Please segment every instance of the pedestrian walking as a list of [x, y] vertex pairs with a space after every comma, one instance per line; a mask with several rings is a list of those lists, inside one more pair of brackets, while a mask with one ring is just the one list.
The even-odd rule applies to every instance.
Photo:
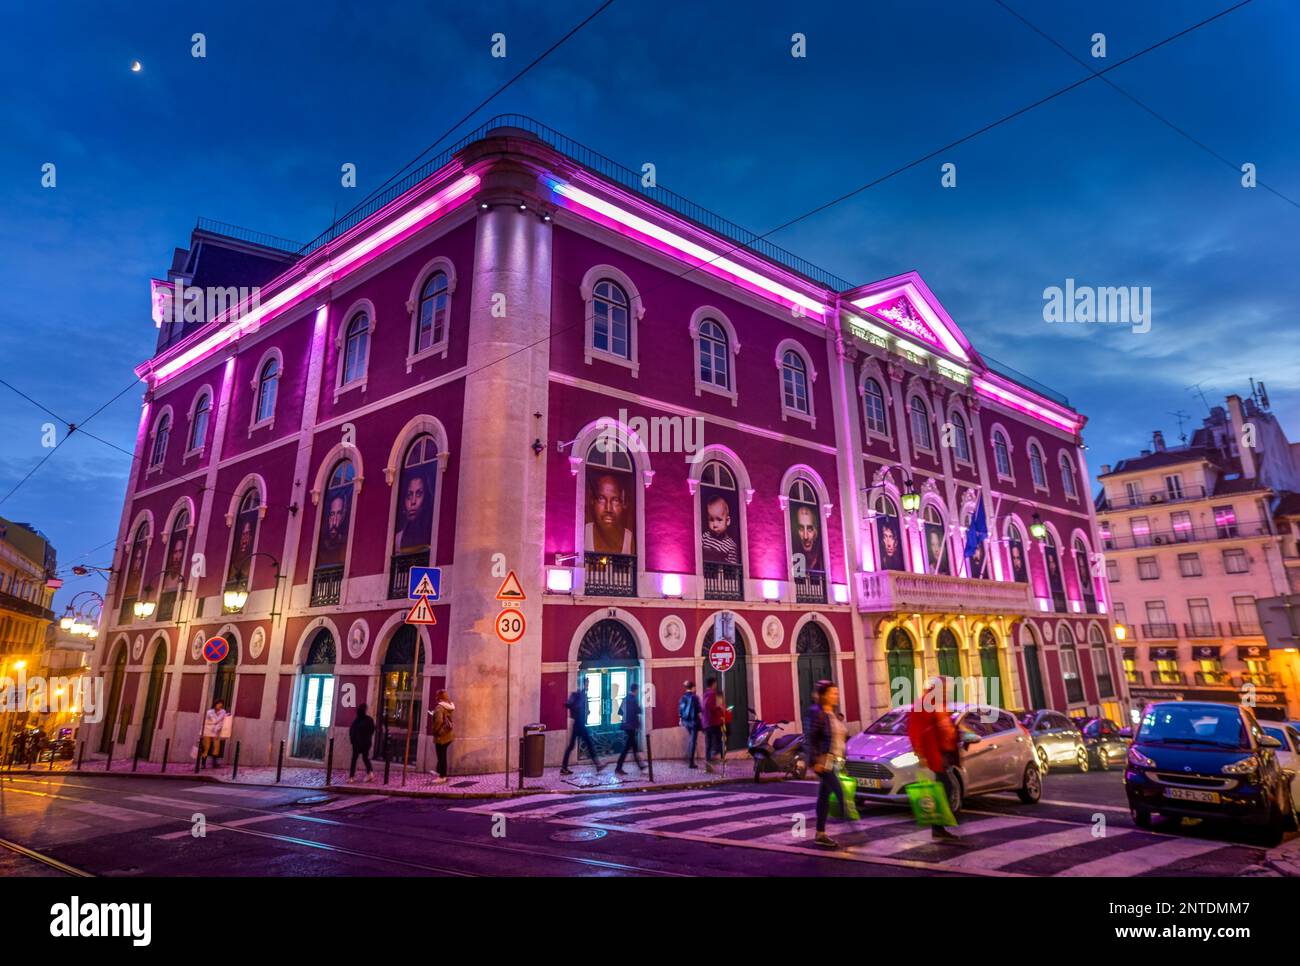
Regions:
[[432, 728], [435, 745], [437, 778], [433, 780], [435, 784], [447, 782], [449, 747], [454, 737], [453, 722], [454, 705], [447, 690], [439, 689], [435, 696], [436, 706], [430, 713], [433, 719]]
[[349, 781], [355, 781], [358, 757], [364, 762], [366, 773], [365, 782], [374, 782], [374, 774], [369, 752], [376, 728], [375, 721], [367, 712], [367, 703], [358, 704], [356, 715], [349, 728], [349, 737], [352, 751], [349, 775]]
[[221, 700], [217, 700], [206, 713], [202, 729], [199, 753], [201, 769], [206, 767], [202, 760], [206, 757], [210, 757], [213, 768], [216, 768], [221, 752], [221, 743], [225, 722], [228, 715]]
[[572, 724], [571, 734], [562, 759], [561, 775], [572, 774], [569, 764], [571, 752], [580, 741], [598, 773], [604, 766], [600, 761], [586, 724], [588, 709], [587, 680], [584, 674], [579, 680], [578, 688], [571, 693], [566, 701]]
[[714, 757], [723, 755], [722, 729], [725, 721], [725, 705], [716, 677], [708, 677], [705, 682], [706, 689], [701, 704], [700, 721], [705, 734], [705, 770], [712, 773]]
[[[931, 770], [951, 802], [953, 787], [952, 771], [957, 768], [959, 761], [959, 743], [957, 730], [946, 707], [944, 678], [935, 678], [908, 714], [907, 723], [908, 736], [914, 752], [925, 766]], [[941, 824], [930, 825], [933, 839], [957, 842], [960, 838]]]
[[688, 768], [694, 769], [698, 768], [695, 761], [699, 734], [702, 729], [701, 718], [701, 702], [695, 691], [695, 683], [687, 680], [684, 684], [684, 692], [679, 701], [679, 724], [687, 730], [688, 748]]
[[819, 780], [816, 808], [816, 845], [828, 848], [838, 848], [838, 844], [825, 833], [832, 793], [838, 797], [842, 814], [847, 815], [849, 811], [844, 800], [844, 791], [838, 776], [839, 764], [844, 758], [847, 735], [847, 727], [836, 711], [839, 696], [837, 687], [830, 680], [820, 680], [814, 686], [814, 699], [805, 716], [804, 752]]
[[639, 752], [639, 735], [642, 719], [642, 711], [639, 696], [639, 685], [634, 683], [629, 686], [628, 692], [621, 703], [619, 710], [621, 721], [620, 727], [625, 736], [625, 744], [619, 756], [615, 770], [616, 774], [625, 774], [623, 765], [630, 750], [633, 754], [634, 760], [638, 768], [644, 772], [646, 766], [641, 760]]

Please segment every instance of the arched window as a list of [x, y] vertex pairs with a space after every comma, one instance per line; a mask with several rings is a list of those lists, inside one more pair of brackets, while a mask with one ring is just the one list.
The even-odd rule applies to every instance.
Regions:
[[187, 451], [194, 451], [202, 448], [205, 442], [207, 429], [211, 406], [211, 395], [205, 390], [199, 397], [193, 413], [187, 447]]
[[1062, 453], [1060, 461], [1060, 470], [1063, 489], [1067, 497], [1072, 498], [1077, 498], [1077, 494], [1075, 478], [1072, 466], [1068, 455]]
[[1077, 580], [1087, 613], [1097, 613], [1097, 601], [1094, 583], [1089, 562], [1089, 556], [1086, 544], [1081, 537], [1076, 537], [1073, 543], [1073, 550]]
[[407, 597], [408, 586], [411, 566], [426, 566], [430, 564], [434, 501], [438, 467], [438, 446], [433, 436], [424, 434], [415, 438], [407, 448], [399, 478], [394, 523], [389, 598], [394, 599]]
[[595, 285], [593, 292], [594, 323], [592, 336], [593, 348], [627, 359], [631, 359], [631, 344], [629, 322], [629, 300], [623, 288], [609, 279], [603, 279]]
[[933, 504], [925, 506], [923, 522], [929, 572], [934, 574], [951, 575], [951, 568], [945, 536], [946, 527], [942, 515]]
[[258, 528], [262, 514], [260, 497], [256, 486], [250, 486], [242, 496], [234, 519], [231, 551], [227, 572], [226, 590], [248, 590], [252, 556], [255, 551]]
[[121, 623], [129, 622], [132, 614], [131, 606], [138, 598], [141, 590], [143, 573], [150, 533], [148, 521], [146, 521], [140, 523], [136, 529], [131, 542], [123, 590]]
[[1115, 691], [1103, 632], [1094, 624], [1089, 631], [1090, 652], [1098, 689], [1099, 697], [1104, 698], [1115, 696]]
[[280, 369], [278, 358], [272, 357], [264, 363], [258, 377], [258, 384], [255, 423], [259, 424], [271, 420], [274, 416]]
[[1015, 523], [1008, 521], [1006, 528], [1007, 549], [1009, 566], [1008, 571], [1013, 581], [1021, 583], [1028, 583], [1029, 579], [1024, 537], [1020, 529]]
[[1074, 636], [1067, 624], [1061, 624], [1057, 631], [1057, 638], [1062, 676], [1066, 689], [1068, 703], [1072, 704], [1084, 702], [1084, 691], [1080, 674]]
[[998, 653], [998, 641], [992, 630], [986, 627], [981, 630], [978, 639], [978, 647], [981, 671], [985, 689], [984, 702], [996, 706], [1003, 706], [1006, 702], [1006, 696], [1002, 693], [1001, 677]]
[[302, 669], [298, 729], [294, 751], [295, 757], [320, 760], [324, 758], [328, 734], [333, 716], [335, 685], [334, 668], [336, 661], [336, 646], [333, 635], [328, 628], [321, 628], [315, 635], [309, 647]]
[[782, 357], [782, 374], [783, 402], [786, 409], [805, 414], [809, 413], [806, 366], [801, 356], [793, 350], [787, 350]]
[[945, 677], [958, 678], [962, 676], [961, 671], [958, 644], [955, 634], [951, 629], [945, 627], [939, 631], [936, 643], [936, 655], [939, 674]]
[[316, 554], [316, 564], [312, 583], [311, 606], [339, 603], [343, 574], [348, 550], [355, 480], [355, 467], [350, 459], [342, 459], [337, 462], [331, 470], [326, 488], [321, 500], [320, 528]]
[[707, 599], [740, 600], [744, 598], [743, 571], [743, 537], [741, 524], [739, 496], [734, 474], [726, 464], [716, 460], [705, 465], [699, 481], [698, 493], [701, 528], [700, 544], [704, 583], [704, 595]]
[[886, 405], [883, 391], [878, 381], [873, 378], [869, 378], [864, 383], [863, 394], [867, 425], [870, 431], [884, 435], [888, 435], [889, 431]]
[[970, 451], [969, 438], [966, 421], [960, 412], [954, 411], [951, 416], [951, 423], [953, 428], [955, 457], [960, 461], [970, 462], [971, 456]]
[[705, 319], [699, 325], [699, 350], [700, 382], [730, 390], [730, 372], [728, 338], [721, 325], [713, 319]]
[[1008, 444], [1005, 436], [1000, 430], [993, 433], [993, 448], [997, 473], [1001, 476], [1011, 478], [1012, 474]]
[[188, 509], [183, 508], [175, 516], [167, 541], [160, 582], [161, 589], [156, 618], [160, 623], [173, 620], [176, 597], [185, 580], [185, 575], [190, 518]]
[[1036, 487], [1047, 488], [1044, 463], [1042, 452], [1037, 443], [1029, 443], [1029, 456], [1032, 480]]
[[933, 441], [928, 408], [921, 396], [913, 396], [910, 403], [911, 427], [914, 444], [919, 448], [929, 450], [933, 449]]
[[1058, 612], [1065, 612], [1067, 608], [1067, 601], [1063, 577], [1061, 559], [1056, 540], [1050, 527], [1045, 532], [1042, 542], [1042, 546], [1050, 591], [1053, 602], [1053, 608]]
[[443, 342], [447, 336], [448, 313], [450, 300], [448, 278], [444, 271], [439, 270], [432, 273], [421, 290], [413, 353], [417, 354]]
[[620, 441], [609, 434], [601, 437], [589, 448], [586, 459], [584, 487], [584, 544], [587, 592], [616, 596], [637, 596], [637, 519], [636, 512], [637, 481], [632, 458]]
[[[889, 690], [893, 693], [910, 694], [915, 685], [914, 677], [915, 665], [915, 652], [912, 637], [908, 632], [900, 627], [896, 627], [889, 632], [886, 643], [886, 654]], [[900, 680], [907, 682], [904, 687], [900, 687]]]
[[815, 489], [809, 480], [799, 477], [791, 483], [787, 495], [792, 554], [791, 568], [796, 590], [796, 601], [800, 603], [824, 602], [826, 598], [826, 569], [822, 530], [823, 521]]
[[369, 315], [363, 311], [353, 316], [347, 327], [344, 344], [343, 364], [340, 385], [346, 386], [365, 378], [371, 329]]
[[150, 467], [160, 467], [164, 461], [169, 438], [171, 421], [169, 413], [164, 413], [156, 426], [150, 461]]
[[904, 532], [902, 528], [897, 505], [891, 497], [882, 492], [878, 494], [873, 502], [877, 543], [877, 557], [880, 570], [905, 570]]

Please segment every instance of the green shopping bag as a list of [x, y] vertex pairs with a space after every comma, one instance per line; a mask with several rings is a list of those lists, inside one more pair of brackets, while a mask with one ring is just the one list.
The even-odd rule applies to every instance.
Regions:
[[[843, 773], [836, 775], [841, 786], [842, 796], [832, 796], [830, 800], [830, 815], [834, 817], [845, 817], [853, 821], [858, 821], [860, 816], [856, 806], [856, 796], [857, 780]], [[841, 799], [844, 806], [842, 810], [840, 806]]]
[[956, 826], [957, 822], [949, 804], [945, 788], [939, 781], [931, 779], [916, 781], [905, 787], [914, 816], [919, 826]]

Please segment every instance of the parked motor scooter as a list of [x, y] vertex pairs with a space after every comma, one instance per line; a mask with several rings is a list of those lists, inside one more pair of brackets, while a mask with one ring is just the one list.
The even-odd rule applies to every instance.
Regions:
[[803, 736], [801, 732], [783, 733], [782, 729], [791, 723], [787, 720], [771, 723], [755, 718], [751, 730], [747, 749], [754, 762], [754, 781], [758, 782], [763, 772], [779, 772], [798, 779], [804, 778], [807, 770], [807, 763], [803, 748]]

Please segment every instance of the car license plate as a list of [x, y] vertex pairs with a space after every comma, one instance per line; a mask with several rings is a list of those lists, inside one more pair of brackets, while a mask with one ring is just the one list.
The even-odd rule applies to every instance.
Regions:
[[879, 790], [888, 787], [887, 783], [884, 779], [872, 778], [859, 778], [857, 781], [858, 788], [865, 789]]
[[1176, 799], [1210, 803], [1217, 803], [1221, 800], [1219, 793], [1211, 791], [1204, 791], [1176, 788], [1165, 788], [1165, 796]]

